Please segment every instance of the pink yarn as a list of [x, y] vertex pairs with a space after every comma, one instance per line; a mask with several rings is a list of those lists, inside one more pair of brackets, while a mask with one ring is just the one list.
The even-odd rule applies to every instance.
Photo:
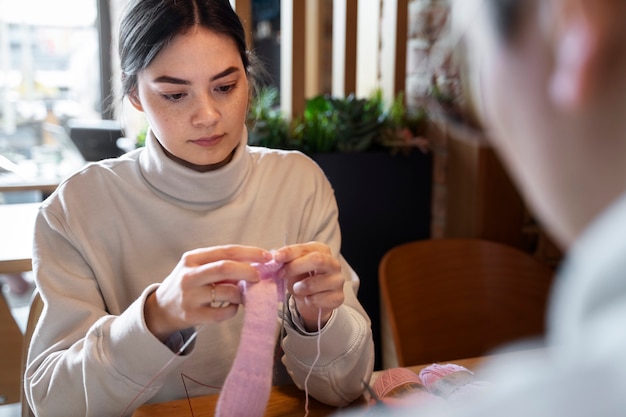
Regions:
[[438, 400], [438, 398], [429, 392], [422, 383], [417, 374], [406, 368], [393, 368], [382, 371], [373, 384], [372, 389], [377, 396], [387, 405], [398, 406], [418, 403], [419, 402]]
[[283, 264], [278, 263], [273, 259], [263, 264], [259, 263], [253, 263], [252, 265], [258, 270], [261, 275], [261, 279], [264, 280], [270, 279], [274, 280], [277, 286], [277, 298], [279, 302], [284, 301], [284, 299], [286, 288], [286, 284], [284, 280], [276, 277], [277, 272], [282, 268]]
[[420, 370], [419, 378], [427, 389], [434, 394], [450, 401], [461, 401], [479, 395], [489, 387], [488, 382], [476, 380], [473, 372], [462, 366], [454, 364], [433, 364]]
[[243, 295], [246, 308], [240, 342], [235, 359], [221, 391], [216, 410], [216, 417], [260, 417], [264, 415], [271, 389], [274, 351], [278, 323], [276, 316], [279, 301], [284, 298], [284, 281], [275, 277], [282, 265], [272, 260], [266, 264], [254, 264], [261, 274], [262, 278], [258, 283], [251, 284], [241, 281], [240, 286]]
[[442, 378], [456, 372], [466, 372], [470, 374], [474, 374], [466, 368], [462, 366], [454, 364], [436, 364], [436, 363], [426, 367], [421, 370], [419, 374], [419, 378], [424, 385], [429, 389], [431, 388], [433, 384]]

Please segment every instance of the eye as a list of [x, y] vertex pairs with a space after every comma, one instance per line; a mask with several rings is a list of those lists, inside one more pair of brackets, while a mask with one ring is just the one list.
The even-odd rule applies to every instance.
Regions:
[[184, 93], [175, 93], [173, 94], [161, 94], [162, 97], [167, 100], [170, 101], [176, 102], [181, 100], [187, 95]]
[[236, 85], [233, 83], [234, 84], [229, 84], [220, 86], [216, 88], [216, 91], [219, 93], [226, 94], [230, 92], [234, 89]]

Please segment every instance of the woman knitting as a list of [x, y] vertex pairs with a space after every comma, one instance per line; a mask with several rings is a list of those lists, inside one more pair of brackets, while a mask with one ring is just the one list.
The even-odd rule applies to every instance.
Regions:
[[[282, 266], [270, 275], [287, 290], [284, 306], [276, 307], [276, 321], [283, 322], [284, 336], [276, 329], [271, 337], [280, 341], [270, 377], [275, 384], [292, 382], [305, 389], [315, 398], [330, 405], [344, 405], [361, 395], [362, 381], [370, 378], [374, 353], [369, 319], [356, 298], [358, 278], [340, 254], [340, 233], [333, 190], [316, 164], [300, 153], [247, 146], [246, 115], [254, 72], [242, 25], [227, 0], [132, 0], [122, 20], [119, 37], [123, 91], [134, 107], [145, 113], [150, 126], [145, 148], [136, 149], [121, 157], [90, 164], [67, 180], [43, 203], [36, 224], [33, 263], [37, 286], [46, 304], [30, 347], [25, 380], [25, 393], [35, 414], [101, 416], [127, 415], [143, 403], [185, 398], [219, 392], [232, 366], [245, 322], [244, 289], [261, 281], [261, 266], [271, 264]], [[184, 387], [181, 375], [203, 383]], [[275, 293], [263, 298], [277, 304]]]

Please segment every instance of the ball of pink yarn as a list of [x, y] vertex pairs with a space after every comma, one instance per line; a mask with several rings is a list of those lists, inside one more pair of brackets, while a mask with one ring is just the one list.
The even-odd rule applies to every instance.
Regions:
[[399, 406], [413, 404], [420, 402], [438, 400], [438, 398], [429, 392], [422, 384], [417, 374], [406, 368], [392, 368], [380, 372], [372, 387], [375, 394], [386, 404]]
[[454, 364], [433, 364], [420, 370], [419, 377], [424, 386], [432, 392], [445, 398], [449, 401], [457, 402], [472, 399], [482, 394], [489, 389], [490, 384], [485, 381], [475, 380], [473, 372], [462, 366]]
[[419, 378], [421, 382], [426, 388], [430, 389], [433, 384], [437, 381], [444, 377], [453, 373], [463, 371], [472, 374], [468, 369], [462, 366], [455, 364], [432, 364], [422, 369], [419, 374]]
[[422, 386], [420, 379], [417, 374], [405, 368], [393, 368], [382, 371], [376, 380], [372, 387], [373, 391], [381, 398], [386, 397], [399, 387], [406, 386], [411, 386], [415, 384]]

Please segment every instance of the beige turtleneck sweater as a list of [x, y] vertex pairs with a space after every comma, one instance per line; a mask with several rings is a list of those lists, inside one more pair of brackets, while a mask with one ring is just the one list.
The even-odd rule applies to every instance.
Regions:
[[[232, 363], [238, 342], [243, 312], [226, 322], [203, 326], [189, 353], [175, 358], [172, 364], [146, 388], [148, 383], [174, 355], [171, 349], [157, 340], [146, 328], [142, 307], [148, 294], [170, 273], [184, 252], [195, 248], [235, 243], [270, 249], [311, 240], [325, 242], [342, 262], [345, 279], [345, 301], [322, 331], [322, 351], [308, 384], [309, 394], [329, 404], [346, 404], [362, 392], [361, 380], [369, 378], [373, 365], [373, 345], [369, 319], [357, 300], [358, 278], [340, 254], [340, 233], [333, 190], [319, 167], [302, 153], [248, 147], [244, 136], [231, 162], [217, 171], [198, 173], [168, 159], [151, 133], [144, 148], [135, 150], [119, 158], [92, 163], [66, 180], [42, 205], [36, 224], [33, 265], [37, 284], [46, 305], [30, 348], [24, 389], [33, 410], [42, 410], [45, 416], [118, 416], [136, 396], [140, 395], [130, 411], [143, 403], [185, 398], [181, 373], [214, 388], [222, 385]], [[301, 387], [316, 354], [316, 336], [304, 332], [288, 317], [282, 362], [294, 382]], [[219, 392], [192, 382], [187, 384], [191, 396]], [[285, 375], [282, 363], [275, 363], [276, 375]], [[181, 332], [183, 339], [191, 332]]]

